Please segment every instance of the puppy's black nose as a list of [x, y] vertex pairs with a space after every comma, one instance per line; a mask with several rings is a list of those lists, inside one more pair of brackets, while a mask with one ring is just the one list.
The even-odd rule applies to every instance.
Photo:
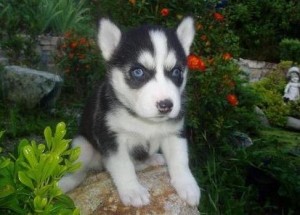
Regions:
[[165, 114], [171, 112], [173, 105], [172, 101], [168, 99], [167, 99], [157, 102], [157, 108], [161, 114], [162, 113]]

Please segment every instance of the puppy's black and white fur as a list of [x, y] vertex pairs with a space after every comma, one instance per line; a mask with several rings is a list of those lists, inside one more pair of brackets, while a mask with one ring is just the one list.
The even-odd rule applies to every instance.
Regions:
[[[72, 189], [82, 182], [88, 170], [94, 168], [105, 168], [110, 174], [117, 188], [121, 199], [124, 204], [139, 207], [150, 203], [150, 197], [147, 189], [140, 184], [134, 170], [143, 168], [149, 165], [162, 165], [166, 160], [172, 184], [181, 198], [191, 205], [198, 205], [200, 197], [200, 190], [189, 168], [188, 163], [187, 141], [183, 135], [184, 117], [184, 89], [186, 84], [187, 74], [186, 58], [189, 52], [195, 33], [194, 22], [191, 17], [185, 17], [176, 29], [167, 29], [156, 26], [143, 26], [123, 33], [111, 20], [104, 18], [100, 20], [98, 36], [98, 45], [107, 64], [107, 74], [105, 80], [97, 88], [85, 108], [82, 117], [79, 134], [73, 139], [72, 146], [81, 148], [81, 154], [79, 159], [82, 163], [82, 167], [77, 173], [65, 176], [59, 183], [61, 188], [66, 192]], [[160, 149], [163, 155], [156, 153]]]

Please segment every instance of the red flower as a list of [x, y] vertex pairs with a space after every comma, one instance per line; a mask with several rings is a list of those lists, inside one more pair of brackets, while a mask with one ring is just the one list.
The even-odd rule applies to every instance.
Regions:
[[232, 59], [232, 55], [231, 54], [227, 52], [228, 53], [224, 53], [223, 56], [224, 61], [225, 60], [229, 60]]
[[163, 16], [164, 17], [169, 15], [170, 11], [168, 8], [163, 8], [163, 10], [162, 8], [160, 12], [161, 16]]
[[221, 14], [217, 12], [216, 11], [213, 15], [215, 20], [218, 21], [223, 21], [224, 20], [224, 16]]
[[86, 45], [87, 43], [87, 39], [83, 37], [79, 39], [79, 44], [82, 45]]
[[234, 88], [236, 84], [228, 75], [224, 75], [223, 77], [223, 81], [224, 85], [225, 85], [231, 89], [233, 89]]
[[78, 57], [80, 59], [84, 59], [85, 57], [85, 55], [83, 54], [79, 54]]
[[69, 31], [65, 33], [64, 36], [66, 38], [70, 38], [72, 33]]
[[235, 94], [228, 94], [226, 98], [229, 104], [233, 106], [237, 106], [238, 104], [239, 103], [237, 98]]
[[203, 41], [206, 41], [207, 40], [207, 36], [204, 34], [199, 38]]
[[196, 25], [196, 29], [199, 30], [203, 29], [203, 25], [201, 23], [197, 23]]
[[136, 3], [136, 0], [129, 0], [129, 2], [133, 5], [137, 4]]
[[194, 70], [196, 70], [205, 71], [206, 67], [206, 66], [203, 60], [199, 57], [193, 54], [190, 54], [187, 59], [187, 64], [189, 69]]
[[74, 41], [75, 42], [70, 43], [70, 48], [75, 49], [77, 47], [78, 43]]

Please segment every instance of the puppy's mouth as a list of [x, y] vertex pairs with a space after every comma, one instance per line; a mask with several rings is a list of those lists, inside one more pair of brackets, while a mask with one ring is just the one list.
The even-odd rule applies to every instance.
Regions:
[[146, 119], [147, 121], [156, 122], [163, 122], [171, 119], [173, 118], [171, 118], [167, 115], [159, 115], [152, 117], [147, 117], [143, 119]]

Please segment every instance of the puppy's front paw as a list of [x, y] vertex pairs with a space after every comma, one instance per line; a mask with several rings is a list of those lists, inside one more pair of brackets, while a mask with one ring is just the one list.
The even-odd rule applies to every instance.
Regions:
[[199, 204], [200, 198], [201, 195], [199, 185], [198, 187], [197, 183], [193, 177], [192, 176], [190, 177], [186, 177], [178, 179], [173, 180], [172, 183], [177, 192], [180, 197], [190, 205], [193, 206], [195, 206]]
[[142, 186], [143, 185], [137, 184], [133, 184], [135, 185], [129, 185], [128, 187], [120, 189], [119, 192], [120, 198], [124, 205], [129, 206], [140, 207], [146, 205], [148, 205], [150, 202], [150, 195], [147, 189]]

